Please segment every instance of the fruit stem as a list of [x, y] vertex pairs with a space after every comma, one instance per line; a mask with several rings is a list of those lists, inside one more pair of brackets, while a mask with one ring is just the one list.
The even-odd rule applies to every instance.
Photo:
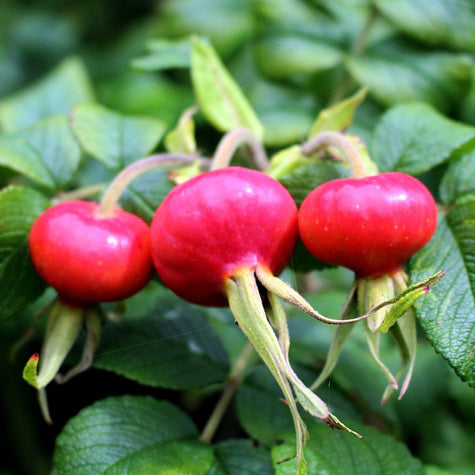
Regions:
[[265, 150], [260, 142], [251, 130], [243, 127], [239, 127], [229, 132], [223, 137], [219, 143], [211, 163], [210, 169], [213, 170], [224, 168], [229, 165], [234, 154], [239, 147], [244, 144], [249, 146], [253, 160], [257, 168], [261, 170], [266, 170], [270, 164]]
[[355, 146], [342, 134], [337, 132], [327, 131], [316, 135], [302, 145], [301, 150], [305, 155], [309, 155], [326, 148], [331, 147], [337, 148], [343, 155], [350, 169], [351, 175], [356, 178], [368, 176], [369, 174], [359, 153]]
[[132, 180], [144, 173], [156, 168], [175, 165], [189, 165], [193, 163], [197, 160], [201, 161], [202, 165], [208, 165], [209, 161], [200, 157], [186, 154], [177, 154], [166, 153], [162, 154], [158, 154], [147, 157], [134, 162], [121, 171], [110, 184], [102, 197], [98, 211], [99, 217], [111, 217], [122, 193]]
[[211, 415], [206, 424], [200, 437], [200, 440], [205, 443], [210, 443], [234, 395], [241, 383], [245, 372], [252, 358], [255, 354], [253, 346], [249, 343], [247, 343], [234, 363], [227, 379], [226, 385]]

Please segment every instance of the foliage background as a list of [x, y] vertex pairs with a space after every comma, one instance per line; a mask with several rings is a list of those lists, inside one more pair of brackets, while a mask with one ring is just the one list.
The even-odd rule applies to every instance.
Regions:
[[[38, 111], [32, 107], [19, 117], [7, 103], [15, 93], [45, 77], [53, 68], [70, 67], [79, 57], [88, 78], [78, 84], [81, 94], [121, 113], [146, 115], [159, 120], [162, 134], [174, 126], [181, 112], [195, 102], [185, 61], [169, 70], [170, 62], [150, 41], [155, 38], [180, 38], [192, 32], [207, 35], [244, 91], [265, 127], [265, 142], [270, 151], [305, 139], [319, 110], [357, 90], [361, 86], [369, 86], [369, 96], [359, 108], [351, 131], [361, 136], [378, 156], [378, 144], [386, 141], [384, 123], [393, 135], [394, 158], [385, 154], [378, 163], [382, 169], [404, 168], [423, 179], [442, 204], [451, 205], [458, 196], [475, 191], [475, 155], [461, 123], [450, 132], [450, 141], [456, 136], [467, 149], [454, 156], [455, 142], [444, 152], [443, 131], [449, 126], [430, 127], [425, 145], [433, 147], [432, 160], [425, 168], [397, 150], [405, 137], [396, 108], [381, 121], [381, 117], [390, 107], [410, 101], [423, 102], [407, 115], [424, 114], [417, 108], [431, 106], [445, 117], [470, 125], [475, 124], [475, 11], [472, 2], [452, 0], [448, 2], [389, 0], [300, 1], [292, 0], [171, 0], [159, 2], [125, 0], [118, 2], [39, 0], [22, 1], [4, 0], [0, 6], [0, 98], [0, 124], [4, 134], [35, 122]], [[149, 395], [172, 402], [190, 415], [197, 427], [202, 428], [219, 395], [219, 387], [204, 384], [205, 389], [192, 389], [195, 372], [170, 375], [170, 381], [149, 380], [157, 375], [121, 367], [117, 361], [128, 361], [142, 351], [142, 357], [159, 359], [174, 343], [178, 351], [191, 340], [175, 338], [183, 329], [204, 340], [219, 338], [212, 357], [206, 349], [203, 364], [212, 384], [223, 380], [229, 361], [238, 353], [244, 342], [227, 312], [199, 309], [176, 301], [154, 282], [148, 290], [125, 304], [125, 316], [135, 323], [137, 347], [114, 360], [112, 349], [130, 346], [130, 340], [118, 345], [113, 329], [106, 333], [94, 368], [65, 385], [48, 387], [49, 400], [54, 402], [54, 426], [48, 427], [41, 420], [33, 391], [20, 379], [24, 362], [41, 344], [41, 328], [13, 362], [9, 358], [11, 346], [27, 328], [34, 312], [50, 295], [2, 322], [0, 334], [1, 367], [0, 418], [1, 473], [45, 474], [50, 472], [55, 440], [67, 421], [81, 409], [109, 395]], [[322, 396], [347, 417], [369, 424], [401, 440], [432, 474], [468, 474], [474, 472], [475, 409], [473, 389], [461, 381], [421, 334], [418, 360], [411, 388], [403, 400], [379, 407], [379, 396], [384, 385], [355, 334], [330, 385], [322, 390]], [[286, 416], [272, 413], [262, 420], [256, 417], [274, 390], [260, 367], [244, 383], [217, 436], [217, 441], [247, 436], [271, 446], [276, 433], [289, 427]], [[330, 332], [294, 314], [291, 318], [293, 358], [312, 381], [328, 347]], [[327, 269], [313, 273], [318, 295], [310, 296], [319, 310], [330, 315], [337, 314], [352, 277], [342, 269]], [[56, 191], [110, 179], [117, 171], [98, 160], [84, 160], [71, 182], [59, 183]], [[154, 208], [142, 196], [154, 203], [161, 196], [151, 196], [150, 186], [143, 184], [126, 198], [129, 207], [149, 217]], [[202, 115], [197, 116], [197, 140], [204, 153], [211, 154], [219, 136]], [[1, 186], [22, 181], [6, 166], [0, 169]], [[283, 420], [282, 425], [265, 432], [265, 422]], [[129, 371], [143, 385], [115, 374]], [[154, 193], [163, 196], [167, 189], [164, 183]], [[448, 180], [448, 172], [463, 182]], [[268, 451], [258, 452], [270, 461]], [[168, 342], [161, 350], [160, 341]]]

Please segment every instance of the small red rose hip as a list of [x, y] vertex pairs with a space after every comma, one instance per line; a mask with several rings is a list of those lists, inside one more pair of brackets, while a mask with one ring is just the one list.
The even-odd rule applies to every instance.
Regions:
[[332, 180], [314, 189], [304, 200], [299, 211], [299, 232], [304, 245], [314, 256], [324, 262], [343, 266], [353, 270], [360, 277], [373, 277], [396, 272], [410, 257], [430, 240], [436, 228], [437, 222], [437, 214], [436, 203], [427, 188], [416, 178], [402, 173], [392, 172], [360, 178], [347, 178]]
[[238, 167], [230, 167], [205, 173], [189, 180], [173, 189], [158, 208], [151, 224], [151, 246], [154, 265], [164, 284], [181, 297], [194, 303], [218, 306], [227, 305], [225, 294], [225, 281], [242, 268], [254, 269], [260, 265], [275, 273], [282, 271], [294, 250], [297, 237], [297, 208], [291, 196], [279, 182], [259, 171]]
[[129, 297], [144, 287], [151, 277], [152, 267], [150, 252], [150, 233], [148, 225], [135, 215], [116, 209], [110, 217], [99, 216], [97, 203], [82, 201], [71, 201], [58, 204], [48, 209], [35, 221], [29, 236], [30, 253], [35, 267], [42, 278], [57, 291], [61, 298], [78, 303], [85, 303], [115, 301]]

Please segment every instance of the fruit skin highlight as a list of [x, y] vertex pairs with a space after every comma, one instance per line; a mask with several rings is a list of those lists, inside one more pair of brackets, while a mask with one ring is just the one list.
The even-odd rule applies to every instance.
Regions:
[[229, 167], [202, 174], [189, 180], [173, 189], [158, 208], [151, 224], [151, 246], [154, 265], [164, 284], [181, 297], [193, 303], [210, 306], [226, 306], [225, 281], [242, 268], [254, 269], [260, 265], [277, 274], [281, 272], [292, 255], [297, 239], [297, 208], [291, 196], [279, 182], [259, 171], [238, 167]]
[[435, 201], [426, 187], [417, 179], [407, 174], [396, 172], [391, 172], [360, 178], [344, 178], [329, 181], [317, 187], [304, 200], [299, 211], [299, 230], [302, 241], [311, 254], [326, 263], [340, 265], [353, 270], [358, 277], [374, 277], [397, 272], [408, 259], [431, 239], [437, 224], [437, 210]]
[[150, 279], [152, 272], [152, 266], [150, 254], [150, 230], [146, 223], [131, 213], [116, 209], [111, 217], [100, 217], [97, 203], [77, 200], [58, 204], [48, 209], [35, 221], [29, 236], [30, 253], [35, 267], [42, 278], [57, 291], [61, 299], [81, 305], [90, 303], [121, 300], [130, 296], [142, 289]]

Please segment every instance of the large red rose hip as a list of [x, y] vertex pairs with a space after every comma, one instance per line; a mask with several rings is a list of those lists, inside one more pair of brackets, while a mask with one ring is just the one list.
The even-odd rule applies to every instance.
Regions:
[[385, 274], [390, 274], [400, 269], [410, 256], [423, 247], [431, 238], [436, 228], [437, 220], [437, 209], [432, 195], [420, 181], [411, 176], [396, 171], [362, 178], [346, 178], [329, 181], [313, 190], [304, 200], [299, 211], [299, 228], [301, 239], [308, 250], [316, 257], [324, 262], [343, 266], [353, 270], [360, 277], [374, 277]]
[[138, 291], [149, 281], [152, 270], [150, 251], [150, 233], [148, 225], [135, 215], [116, 209], [110, 217], [99, 216], [97, 203], [82, 201], [71, 201], [58, 204], [45, 211], [34, 223], [29, 236], [30, 253], [35, 267], [42, 278], [56, 290], [61, 298], [81, 303], [102, 302], [120, 300], [130, 296]]
[[294, 249], [297, 237], [297, 208], [291, 196], [279, 182], [259, 171], [237, 167], [230, 167], [205, 173], [189, 180], [173, 189], [157, 210], [151, 225], [152, 256], [155, 267], [164, 284], [181, 297], [192, 302], [205, 305], [227, 305], [225, 294], [225, 281], [241, 268], [255, 269], [259, 264], [274, 273], [279, 273], [286, 265]]

